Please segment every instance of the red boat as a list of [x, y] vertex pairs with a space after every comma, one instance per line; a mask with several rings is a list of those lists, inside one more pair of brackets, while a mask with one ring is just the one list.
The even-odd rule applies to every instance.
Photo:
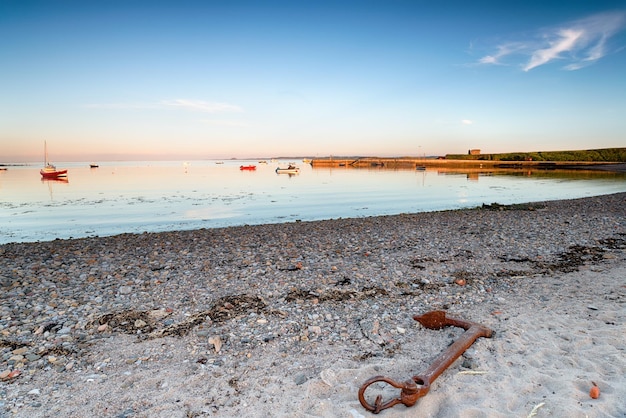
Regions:
[[41, 173], [42, 178], [51, 179], [62, 177], [66, 177], [68, 169], [58, 169], [52, 164], [48, 160], [47, 148], [47, 144], [45, 141], [44, 145], [45, 157], [45, 167], [40, 170], [40, 175]]
[[254, 165], [246, 165], [248, 166], [241, 165], [240, 168], [240, 170], [256, 170], [256, 166]]
[[40, 170], [40, 173], [43, 178], [51, 179], [55, 179], [61, 177], [66, 177], [67, 175], [67, 169], [59, 170], [53, 165], [52, 164], [48, 164], [48, 165]]

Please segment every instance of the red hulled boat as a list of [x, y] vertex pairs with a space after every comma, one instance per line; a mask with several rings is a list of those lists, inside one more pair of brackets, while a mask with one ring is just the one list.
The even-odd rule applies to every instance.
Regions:
[[53, 179], [67, 176], [67, 169], [57, 169], [53, 164], [48, 161], [47, 147], [47, 143], [45, 141], [44, 145], [45, 161], [45, 166], [40, 171], [42, 178]]

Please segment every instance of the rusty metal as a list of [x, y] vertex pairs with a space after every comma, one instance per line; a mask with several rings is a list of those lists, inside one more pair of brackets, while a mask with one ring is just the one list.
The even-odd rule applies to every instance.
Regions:
[[[459, 327], [467, 330], [464, 334], [437, 357], [428, 369], [421, 374], [413, 376], [409, 381], [398, 382], [384, 376], [375, 376], [369, 379], [360, 387], [358, 395], [360, 402], [364, 408], [376, 414], [383, 410], [401, 403], [408, 407], [413, 406], [418, 400], [429, 392], [431, 383], [480, 337], [490, 338], [493, 334], [492, 330], [476, 323], [459, 319], [448, 317], [444, 311], [432, 311], [421, 315], [414, 315], [413, 318], [427, 328], [432, 329], [439, 329], [449, 326]], [[400, 396], [383, 403], [382, 396], [378, 394], [373, 406], [365, 400], [365, 390], [375, 382], [383, 382], [401, 390]]]

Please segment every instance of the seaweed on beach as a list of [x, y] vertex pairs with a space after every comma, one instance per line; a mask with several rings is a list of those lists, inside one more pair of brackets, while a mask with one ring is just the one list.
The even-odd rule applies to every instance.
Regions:
[[355, 299], [360, 299], [371, 298], [380, 295], [388, 295], [388, 293], [385, 289], [377, 287], [364, 287], [359, 291], [345, 290], [336, 290], [332, 289], [324, 292], [315, 292], [302, 289], [292, 289], [285, 297], [286, 302], [292, 302], [300, 300], [316, 300], [320, 302], [332, 301], [337, 302]]
[[487, 204], [483, 203], [481, 209], [486, 210], [498, 211], [513, 210], [533, 211], [536, 210], [543, 209], [547, 206], [545, 204], [531, 203], [513, 204], [507, 205], [494, 202], [495, 203]]
[[17, 341], [1, 338], [0, 341], [0, 347], [7, 347], [13, 350], [19, 349], [19, 348], [31, 346], [31, 344], [29, 343], [24, 343]]
[[[398, 288], [405, 289], [399, 294], [402, 296], [417, 296], [428, 292], [433, 293], [437, 291], [446, 285], [445, 283], [427, 282], [418, 279], [414, 279], [411, 283], [397, 282], [395, 284]], [[416, 288], [420, 290], [411, 290]]]
[[209, 319], [213, 323], [218, 323], [247, 314], [251, 312], [260, 313], [265, 310], [266, 304], [260, 297], [245, 295], [229, 295], [215, 301], [208, 310], [199, 312], [188, 317], [184, 321], [163, 327], [160, 320], [168, 316], [169, 312], [161, 310], [144, 311], [128, 310], [104, 314], [87, 325], [93, 327], [101, 325], [106, 325], [113, 330], [146, 338], [158, 338], [170, 335], [181, 336], [187, 334], [190, 330]]
[[147, 311], [137, 311], [132, 309], [123, 311], [104, 314], [89, 324], [91, 326], [106, 325], [113, 330], [129, 334], [137, 334], [138, 331], [145, 332], [150, 332], [154, 329], [156, 324]]
[[601, 244], [608, 249], [622, 249], [626, 248], [626, 239], [620, 238], [605, 238], [607, 239], [602, 239], [598, 241]]
[[43, 357], [51, 355], [58, 356], [67, 356], [78, 353], [77, 352], [77, 350], [73, 348], [68, 348], [60, 346], [55, 346], [51, 347], [44, 349], [44, 350], [37, 353], [39, 356]]
[[553, 271], [557, 271], [565, 273], [576, 271], [581, 266], [588, 262], [596, 263], [603, 259], [603, 257], [605, 250], [599, 247], [590, 247], [579, 245], [574, 245], [569, 247], [568, 251], [558, 254], [556, 261], [550, 262], [536, 261], [535, 264], [537, 267], [545, 272]]
[[174, 324], [150, 334], [148, 338], [158, 338], [173, 335], [181, 336], [185, 335], [194, 328], [208, 319], [214, 324], [219, 323], [253, 312], [258, 314], [265, 311], [267, 304], [259, 297], [247, 295], [230, 295], [219, 299], [207, 310], [195, 314], [189, 317], [184, 321]]

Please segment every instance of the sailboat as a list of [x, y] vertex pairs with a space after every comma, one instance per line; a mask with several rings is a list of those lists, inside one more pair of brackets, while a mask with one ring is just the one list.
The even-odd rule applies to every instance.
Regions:
[[48, 143], [44, 142], [45, 166], [40, 171], [40, 173], [43, 178], [51, 179], [62, 177], [67, 177], [67, 169], [58, 170], [53, 164], [48, 161], [47, 144]]

